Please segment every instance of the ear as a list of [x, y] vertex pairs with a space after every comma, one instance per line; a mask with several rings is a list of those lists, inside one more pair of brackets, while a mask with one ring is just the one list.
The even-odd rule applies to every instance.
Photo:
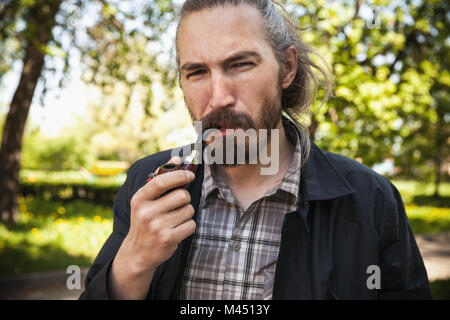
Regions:
[[298, 54], [297, 50], [295, 46], [291, 46], [285, 50], [284, 53], [285, 60], [286, 62], [283, 69], [284, 69], [284, 74], [282, 80], [282, 88], [284, 89], [288, 88], [296, 76], [298, 63], [297, 65]]

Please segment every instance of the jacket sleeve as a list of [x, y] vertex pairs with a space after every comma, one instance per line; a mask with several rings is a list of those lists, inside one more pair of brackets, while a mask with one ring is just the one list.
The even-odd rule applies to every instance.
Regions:
[[135, 167], [135, 163], [128, 171], [127, 179], [120, 189], [116, 197], [113, 207], [113, 231], [104, 244], [89, 270], [85, 282], [85, 291], [80, 295], [80, 299], [94, 299], [96, 300], [111, 299], [108, 291], [108, 276], [111, 265], [123, 241], [129, 230], [130, 224], [130, 208], [129, 203], [130, 187], [134, 178], [133, 170]]
[[379, 299], [431, 299], [431, 294], [426, 270], [419, 249], [417, 245], [400, 195], [397, 189], [390, 183], [390, 192], [384, 197], [382, 206], [383, 208], [380, 239], [380, 253], [381, 287], [379, 291]]

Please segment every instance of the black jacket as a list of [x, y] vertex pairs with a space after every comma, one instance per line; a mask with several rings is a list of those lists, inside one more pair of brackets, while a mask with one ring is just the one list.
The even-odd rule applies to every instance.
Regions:
[[[426, 270], [405, 212], [400, 194], [390, 182], [367, 167], [346, 157], [324, 151], [312, 144], [310, 156], [302, 172], [300, 190], [300, 203], [297, 211], [286, 213], [283, 224], [280, 249], [276, 267], [273, 295], [273, 299], [427, 299], [431, 298]], [[133, 164], [128, 173], [127, 179], [117, 195], [113, 208], [114, 220], [113, 230], [91, 267], [86, 278], [86, 289], [79, 299], [108, 299], [107, 279], [110, 266], [130, 226], [130, 199], [137, 190], [144, 185], [148, 174], [170, 159], [171, 150], [167, 150], [144, 158]], [[178, 299], [192, 236], [181, 242], [171, 258], [157, 268], [147, 295], [147, 299]], [[194, 209], [198, 208], [203, 178], [203, 167], [199, 166], [195, 180], [188, 187]], [[373, 272], [367, 268], [372, 265], [380, 266], [381, 289], [369, 289], [367, 283]]]

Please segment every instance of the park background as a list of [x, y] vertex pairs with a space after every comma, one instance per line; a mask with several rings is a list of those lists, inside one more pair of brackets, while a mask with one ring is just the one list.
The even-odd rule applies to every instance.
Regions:
[[[64, 272], [70, 264], [88, 268], [112, 229], [112, 202], [126, 175], [126, 170], [136, 160], [152, 153], [193, 142], [195, 134], [178, 85], [174, 46], [176, 23], [182, 0], [125, 1], [101, 0], [7, 0], [0, 3], [0, 125], [2, 142], [0, 152], [0, 290], [6, 298], [26, 298], [27, 281], [44, 285], [31, 279], [49, 279], [50, 274], [58, 274], [60, 288], [65, 286]], [[449, 46], [450, 2], [437, 0], [367, 1], [288, 0], [283, 2], [301, 28], [300, 34], [307, 43], [315, 47], [329, 65], [334, 78], [333, 97], [321, 106], [324, 90], [320, 86], [316, 101], [303, 120], [308, 124], [311, 139], [320, 147], [355, 159], [389, 178], [401, 192], [412, 228], [416, 236], [433, 246], [433, 239], [440, 239], [440, 249], [433, 254], [441, 256], [439, 268], [444, 271], [432, 278], [431, 287], [435, 299], [450, 299], [450, 254], [448, 250], [450, 225], [450, 169]]]

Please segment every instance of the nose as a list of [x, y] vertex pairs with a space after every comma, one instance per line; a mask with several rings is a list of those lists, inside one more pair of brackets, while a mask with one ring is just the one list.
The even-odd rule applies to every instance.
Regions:
[[211, 108], [216, 109], [226, 107], [233, 107], [236, 101], [234, 93], [232, 80], [228, 78], [225, 74], [217, 73], [211, 76], [211, 95], [209, 104]]

